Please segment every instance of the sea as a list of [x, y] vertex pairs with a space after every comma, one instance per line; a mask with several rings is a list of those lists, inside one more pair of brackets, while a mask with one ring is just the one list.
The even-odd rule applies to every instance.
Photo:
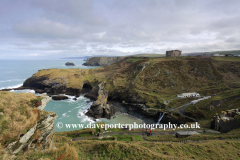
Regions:
[[[94, 102], [89, 102], [89, 99], [84, 97], [83, 93], [77, 100], [73, 100], [74, 96], [67, 96], [70, 98], [66, 100], [57, 101], [51, 100], [46, 106], [43, 110], [55, 112], [58, 116], [54, 123], [56, 127], [55, 128], [54, 132], [70, 131], [75, 130], [80, 130], [79, 126], [83, 125], [85, 127], [89, 126], [92, 124], [99, 122], [103, 122], [107, 124], [135, 124], [133, 123], [140, 124], [144, 122], [142, 120], [124, 113], [116, 112], [115, 118], [109, 119], [102, 118], [94, 120], [86, 115], [85, 114], [92, 104]], [[0, 89], [12, 88], [16, 88], [22, 86], [25, 80], [30, 77], [39, 70], [43, 69], [58, 68], [62, 69], [73, 68], [79, 68], [86, 69], [95, 68], [98, 66], [83, 66], [82, 64], [84, 63], [83, 59], [60, 59], [58, 60], [0, 60]], [[10, 91], [15, 93], [24, 92], [29, 92], [35, 94], [35, 90], [31, 90], [19, 90], [18, 91], [12, 90]], [[65, 62], [73, 62], [76, 66], [65, 66]], [[70, 128], [66, 126], [68, 124], [81, 124], [74, 128], [72, 127]]]

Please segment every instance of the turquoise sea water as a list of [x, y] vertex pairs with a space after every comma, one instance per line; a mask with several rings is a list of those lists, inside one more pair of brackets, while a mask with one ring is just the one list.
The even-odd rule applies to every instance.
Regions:
[[[72, 60], [68, 60], [64, 59], [66, 60], [0, 60], [0, 89], [8, 87], [9, 88], [19, 86], [21, 86], [25, 80], [29, 77], [30, 77], [39, 70], [43, 69], [56, 68], [60, 68], [64, 69], [69, 68], [81, 68], [86, 69], [91, 68], [95, 68], [97, 67], [92, 67], [82, 66], [83, 62], [85, 62], [81, 59], [77, 60], [76, 59]], [[77, 66], [66, 67], [65, 64], [65, 63], [69, 61], [72, 62]]]
[[[64, 59], [65, 60], [0, 60], [0, 89], [7, 88], [11, 88], [20, 87], [26, 79], [30, 77], [39, 70], [43, 69], [56, 68], [60, 68], [64, 69], [69, 68], [84, 68], [82, 69], [97, 68], [93, 66], [94, 67], [81, 66], [84, 62], [83, 60], [79, 59], [68, 60]], [[48, 103], [44, 110], [48, 111], [52, 111], [56, 113], [59, 117], [54, 121], [56, 126], [60, 121], [65, 125], [60, 129], [56, 127], [55, 131], [69, 131], [78, 129], [76, 128], [66, 128], [65, 124], [82, 124], [86, 125], [90, 123], [97, 123], [90, 118], [84, 115], [87, 110], [91, 106], [92, 102], [87, 103], [88, 99], [82, 95], [76, 99], [78, 100], [73, 100], [74, 96], [69, 96], [68, 95], [69, 99], [60, 101], [56, 101], [52, 100]], [[104, 122], [110, 124], [122, 123], [123, 124], [142, 123], [142, 121], [134, 117], [124, 114], [117, 113], [116, 118], [109, 120], [102, 118], [97, 120], [97, 122]], [[65, 64], [67, 62], [73, 62], [76, 66], [67, 67]], [[25, 90], [23, 91], [11, 91], [16, 93], [21, 92], [27, 92], [36, 93], [32, 90]]]

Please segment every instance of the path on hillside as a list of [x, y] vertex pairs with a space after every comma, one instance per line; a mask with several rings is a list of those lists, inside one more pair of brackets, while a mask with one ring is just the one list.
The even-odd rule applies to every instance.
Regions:
[[[110, 133], [106, 133], [100, 134], [100, 138], [102, 136], [119, 135], [138, 135], [144, 137], [148, 136], [147, 135], [146, 132], [112, 132]], [[164, 132], [152, 132], [152, 136], [163, 135], [175, 135], [176, 132], [174, 131], [166, 131]], [[89, 137], [85, 137], [73, 138], [72, 141], [84, 140], [88, 138], [92, 138], [97, 137], [99, 136], [91, 136]]]
[[197, 119], [187, 116], [184, 114], [186, 108], [190, 105], [191, 105], [191, 102], [187, 103], [183, 105], [176, 108], [171, 109], [170, 111], [173, 111], [179, 109], [178, 112], [180, 114], [183, 116], [196, 122], [199, 121]]
[[[195, 142], [199, 142], [208, 141], [206, 140], [191, 140], [175, 141], [154, 141], [148, 140], [146, 139], [147, 135], [146, 132], [114, 132], [110, 133], [100, 134], [100, 137], [105, 137], [113, 135], [137, 135], [141, 136], [144, 141], [153, 142], [171, 142], [178, 143]], [[176, 131], [166, 131], [164, 132], [154, 132], [153, 131], [152, 136], [163, 135], [175, 135]], [[89, 138], [95, 138], [99, 136], [88, 136], [90, 137], [85, 137], [73, 138], [72, 141], [76, 141], [85, 140]], [[211, 140], [240, 140], [240, 138], [226, 138], [228, 139], [221, 138], [223, 139], [219, 138], [214, 138], [216, 139], [208, 139]], [[213, 133], [219, 133], [221, 132], [209, 130], [206, 132]], [[199, 131], [197, 132], [201, 131], [201, 132], [204, 130], [193, 130], [195, 131]]]
[[187, 118], [192, 120], [196, 122], [200, 121], [198, 120], [193, 118], [185, 115], [180, 111], [182, 110], [179, 110], [178, 113]]
[[[171, 109], [170, 111], [172, 111], [182, 108], [184, 109], [181, 110], [185, 111], [185, 109], [192, 103], [188, 102], [190, 103], [187, 103], [183, 105], [176, 108]], [[185, 108], [183, 108], [183, 107], [184, 107]]]

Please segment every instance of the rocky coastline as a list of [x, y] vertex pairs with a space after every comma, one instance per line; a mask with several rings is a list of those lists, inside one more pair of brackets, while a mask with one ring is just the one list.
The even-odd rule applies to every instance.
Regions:
[[[57, 95], [64, 94], [78, 97], [83, 94], [94, 102], [89, 110], [88, 115], [95, 118], [103, 117], [108, 118], [114, 116], [114, 111], [108, 101], [113, 101], [118, 102], [126, 108], [128, 113], [132, 115], [136, 113], [144, 117], [154, 120], [154, 122], [158, 122], [160, 115], [166, 111], [166, 112], [161, 122], [170, 122], [179, 124], [187, 122], [192, 120], [177, 112], [167, 109], [164, 101], [158, 96], [162, 94], [166, 96], [176, 95], [184, 90], [186, 92], [191, 91], [192, 88], [197, 88], [200, 86], [206, 86], [210, 85], [215, 87], [219, 85], [214, 80], [221, 79], [223, 84], [228, 84], [227, 80], [222, 79], [224, 74], [221, 67], [220, 62], [215, 62], [211, 60], [204, 60], [205, 66], [202, 59], [187, 58], [182, 60], [178, 59], [170, 61], [154, 61], [146, 59], [135, 59], [130, 57], [110, 65], [93, 69], [84, 69], [76, 68], [67, 70], [57, 69], [50, 69], [40, 70], [31, 77], [27, 79], [19, 89], [34, 89], [36, 93], [46, 93], [49, 95]], [[220, 92], [217, 87], [213, 89], [201, 91], [205, 94], [212, 94], [216, 92]], [[227, 68], [230, 74], [231, 64], [224, 63], [225, 66], [230, 65]], [[234, 70], [233, 76], [239, 76], [238, 72]], [[239, 66], [237, 62], [235, 66]]]
[[22, 89], [23, 88], [29, 88], [35, 90], [36, 93], [46, 93], [49, 95], [56, 95], [61, 94], [72, 95], [78, 97], [81, 95], [80, 90], [75, 88], [70, 87], [68, 88], [66, 82], [59, 82], [61, 81], [57, 79], [51, 80], [49, 80], [47, 76], [43, 76], [37, 77], [38, 76], [33, 76], [29, 78], [23, 83]]
[[82, 64], [85, 66], [104, 66], [109, 65], [116, 62], [121, 60], [125, 58], [126, 57], [91, 57], [93, 58], [88, 58], [86, 62]]
[[[106, 84], [106, 82], [102, 82], [97, 85], [93, 86], [87, 81], [84, 82], [81, 89], [73, 88], [67, 88], [66, 83], [62, 83], [51, 81], [46, 77], [38, 77], [32, 76], [25, 81], [22, 87], [17, 88], [7, 89], [8, 90], [16, 90], [31, 89], [35, 91], [35, 93], [45, 93], [49, 96], [56, 95], [63, 94], [70, 95], [78, 97], [84, 93], [84, 97], [86, 97], [93, 101], [94, 101], [86, 115], [95, 119], [102, 118], [106, 118], [110, 119], [114, 116], [117, 109], [113, 104], [118, 102], [123, 107], [124, 107], [127, 114], [143, 119], [147, 122], [155, 123], [158, 121], [159, 117], [164, 111], [158, 109], [154, 109], [150, 108], [142, 98], [136, 93], [130, 91], [126, 89], [115, 90], [109, 93], [104, 87]], [[178, 113], [166, 113], [161, 122], [166, 123], [170, 122], [178, 124], [184, 123], [188, 121]], [[108, 100], [112, 102], [108, 104]], [[159, 104], [164, 106], [164, 104]]]

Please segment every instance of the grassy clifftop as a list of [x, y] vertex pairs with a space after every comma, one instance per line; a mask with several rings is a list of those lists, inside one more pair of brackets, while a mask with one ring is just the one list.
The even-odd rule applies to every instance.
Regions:
[[234, 57], [234, 60], [229, 57], [220, 57], [220, 59], [204, 59], [184, 57], [174, 58], [170, 57], [164, 58], [149, 58], [129, 57], [110, 65], [93, 69], [53, 69], [41, 70], [32, 76], [35, 77], [48, 77], [44, 82], [50, 84], [54, 82], [62, 83], [68, 87], [79, 89], [82, 89], [84, 83], [87, 81], [93, 86], [103, 81], [106, 81], [106, 88], [109, 92], [109, 98], [112, 99], [144, 103], [148, 103], [148, 105], [157, 107], [157, 103], [164, 103], [164, 101], [176, 98], [177, 94], [180, 94], [184, 92], [198, 92], [202, 95], [208, 95], [221, 93], [227, 90], [235, 90], [240, 80], [240, 57]]
[[0, 120], [0, 127], [1, 125], [0, 132], [0, 143], [3, 145], [7, 145], [13, 141], [16, 140], [18, 135], [26, 133], [28, 129], [33, 127], [35, 124], [38, 118], [38, 112], [35, 107], [35, 102], [40, 101], [37, 99], [42, 97], [38, 97], [31, 93], [21, 93], [17, 94], [9, 92], [0, 92], [0, 113], [1, 111]]
[[37, 96], [31, 93], [17, 93], [19, 94], [9, 92], [1, 91], [0, 94], [0, 159], [8, 159], [15, 155], [20, 155], [25, 154], [32, 151], [43, 151], [46, 149], [50, 149], [54, 146], [52, 142], [53, 136], [52, 132], [54, 129], [54, 121], [57, 117], [56, 113], [51, 112], [47, 112], [42, 110], [46, 104], [51, 98], [45, 95]]

